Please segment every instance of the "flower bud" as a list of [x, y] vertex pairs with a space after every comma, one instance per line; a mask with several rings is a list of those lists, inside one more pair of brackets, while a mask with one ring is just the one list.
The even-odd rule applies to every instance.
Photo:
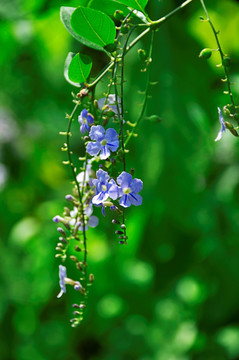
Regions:
[[112, 219], [112, 223], [115, 224], [120, 224], [120, 222], [118, 220], [114, 219]]
[[82, 314], [78, 311], [74, 311], [73, 314], [74, 315], [80, 315]]
[[72, 304], [72, 307], [75, 308], [80, 308], [80, 305], [76, 304]]
[[230, 67], [231, 63], [231, 61], [230, 57], [225, 57], [222, 62], [223, 66], [226, 67]]
[[225, 125], [226, 127], [234, 136], [238, 137], [239, 136], [237, 132], [234, 128], [232, 124], [226, 121], [225, 120]]
[[67, 240], [65, 238], [61, 237], [59, 237], [59, 241], [60, 241], [65, 244], [67, 244]]
[[69, 208], [65, 207], [64, 208], [64, 214], [63, 212], [64, 216], [70, 216], [70, 212]]
[[72, 255], [71, 257], [70, 255], [70, 259], [75, 262], [79, 262], [78, 261], [77, 257]]
[[65, 237], [66, 237], [66, 234], [64, 230], [60, 227], [58, 227], [57, 230], [59, 233]]
[[212, 54], [212, 50], [210, 48], [206, 48], [202, 50], [199, 55], [199, 58], [203, 58], [206, 59], [210, 58]]
[[141, 60], [144, 60], [142, 61], [146, 60], [147, 56], [147, 55], [144, 49], [138, 49], [138, 54]]
[[103, 206], [108, 207], [112, 207], [114, 204], [113, 203], [109, 201], [105, 201], [104, 203], [103, 201]]
[[114, 14], [114, 18], [119, 21], [123, 20], [124, 18], [124, 14], [122, 10], [116, 10]]
[[77, 261], [76, 266], [79, 271], [82, 271], [83, 270], [82, 266], [80, 262], [78, 262]]
[[128, 25], [125, 25], [121, 26], [121, 33], [123, 34], [127, 34], [129, 30], [129, 26]]
[[62, 218], [58, 215], [57, 214], [54, 218], [53, 216], [53, 220], [52, 218], [53, 222], [58, 223], [62, 221], [64, 219]]
[[89, 280], [92, 284], [94, 280], [94, 275], [92, 274], [90, 274], [89, 276]]
[[87, 96], [88, 94], [88, 90], [85, 88], [84, 88], [78, 93], [77, 94], [77, 98], [81, 98], [81, 99]]
[[65, 196], [65, 199], [68, 201], [73, 201], [74, 199], [72, 195], [69, 194]]
[[79, 246], [77, 245], [76, 244], [75, 249], [76, 251], [80, 252], [81, 250]]

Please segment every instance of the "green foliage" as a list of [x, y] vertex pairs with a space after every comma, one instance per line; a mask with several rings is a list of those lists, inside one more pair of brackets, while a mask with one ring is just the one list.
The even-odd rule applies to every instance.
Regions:
[[130, 7], [133, 9], [135, 9], [144, 13], [145, 12], [144, 9], [148, 1], [149, 0], [119, 0], [115, 1], [118, 2], [125, 5], [125, 6]]
[[112, 16], [116, 10], [120, 10], [124, 13], [122, 14], [127, 14], [129, 11], [127, 9], [123, 4], [116, 2], [112, 0], [101, 0], [100, 2], [97, 0], [92, 0], [90, 3], [90, 8], [91, 8], [105, 12], [107, 14]]
[[84, 44], [90, 47], [96, 48], [98, 47], [102, 48], [105, 46], [113, 43], [116, 35], [116, 32], [114, 22], [105, 14], [99, 11], [92, 9], [84, 7], [79, 7], [71, 14], [71, 25], [73, 29], [78, 36], [84, 39]]
[[80, 86], [80, 83], [87, 83], [87, 79], [90, 73], [92, 66], [92, 62], [91, 58], [87, 55], [79, 53], [77, 54], [76, 55], [70, 52], [67, 57], [65, 65], [65, 76], [66, 80], [75, 85], [78, 83], [77, 87], [78, 86]]
[[[206, 24], [199, 21], [199, 16], [203, 14], [196, 2], [155, 34], [152, 77], [158, 84], [152, 87], [146, 115], [158, 114], [162, 122], [142, 121], [135, 146], [128, 155], [129, 164], [139, 173], [144, 173], [143, 206], [136, 211], [129, 212], [127, 227], [130, 242], [126, 247], [120, 248], [107, 218], [101, 220], [101, 230], [89, 230], [89, 266], [97, 277], [90, 291], [88, 313], [80, 328], [72, 330], [67, 323], [69, 306], [76, 299], [74, 290], [69, 289], [66, 298], [56, 299], [59, 292], [57, 266], [53, 251], [58, 239], [51, 218], [61, 210], [62, 200], [71, 186], [67, 169], [61, 163], [63, 156], [59, 150], [63, 140], [57, 133], [66, 127], [65, 113], [70, 111], [72, 86], [66, 83], [62, 74], [65, 55], [73, 46], [71, 38], [59, 21], [59, 2], [29, 1], [2, 2], [6, 11], [1, 11], [0, 32], [0, 61], [2, 72], [0, 95], [0, 261], [0, 317], [1, 321], [0, 346], [0, 358], [15, 360], [88, 360], [128, 359], [135, 360], [175, 359], [180, 360], [237, 360], [239, 355], [238, 284], [239, 223], [238, 139], [226, 133], [222, 142], [213, 143], [219, 128], [217, 107], [225, 102], [224, 86], [220, 79], [223, 69], [214, 67], [220, 60], [216, 51], [208, 61], [202, 61], [197, 57], [203, 47], [216, 48], [215, 41], [209, 32]], [[211, 3], [211, 14], [217, 25], [226, 52], [231, 58], [230, 70], [234, 83], [233, 90], [239, 98], [238, 2], [216, 0]], [[138, 113], [143, 96], [136, 92], [144, 89], [144, 73], [140, 72], [141, 64], [135, 52], [126, 57], [126, 107], [129, 111], [126, 119], [133, 122]], [[149, 13], [153, 18], [172, 9], [176, 1], [152, 1], [148, 5]], [[80, 131], [79, 136], [72, 139], [75, 153], [81, 152]], [[97, 52], [97, 60], [104, 66], [103, 52]], [[147, 50], [147, 39], [138, 46]], [[78, 0], [68, 5], [78, 6]], [[74, 121], [75, 131], [80, 126]]]

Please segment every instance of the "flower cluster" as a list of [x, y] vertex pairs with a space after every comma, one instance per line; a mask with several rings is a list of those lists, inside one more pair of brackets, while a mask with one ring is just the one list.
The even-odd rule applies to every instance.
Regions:
[[99, 100], [93, 111], [94, 116], [89, 112], [90, 106], [82, 109], [78, 117], [78, 121], [80, 125], [80, 133], [87, 136], [81, 137], [84, 142], [85, 148], [85, 156], [81, 158], [84, 163], [79, 174], [75, 173], [75, 166], [73, 169], [71, 154], [67, 143], [65, 147], [68, 152], [68, 158], [74, 172], [74, 180], [72, 194], [66, 195], [66, 199], [70, 205], [64, 208], [63, 216], [57, 215], [52, 219], [56, 223], [61, 223], [62, 227], [56, 228], [60, 234], [56, 249], [57, 251], [56, 257], [61, 259], [64, 264], [67, 259], [67, 251], [74, 248], [77, 253], [69, 257], [75, 264], [77, 269], [80, 273], [79, 280], [73, 280], [67, 276], [67, 270], [65, 265], [59, 265], [59, 282], [61, 290], [57, 297], [61, 297], [66, 291], [66, 285], [70, 285], [84, 296], [80, 304], [74, 304], [76, 318], [72, 319], [72, 326], [77, 326], [80, 321], [83, 309], [86, 303], [85, 298], [90, 284], [94, 278], [93, 274], [90, 274], [87, 280], [87, 231], [98, 226], [100, 220], [93, 213], [97, 207], [101, 207], [104, 217], [106, 207], [115, 212], [117, 219], [113, 219], [111, 222], [121, 227], [114, 232], [118, 236], [120, 244], [126, 244], [127, 240], [124, 210], [132, 205], [138, 206], [142, 204], [142, 198], [139, 193], [143, 187], [143, 182], [125, 171], [120, 172], [118, 177], [113, 175], [117, 172], [114, 164], [120, 163], [124, 154], [120, 146], [122, 139], [122, 130], [119, 134], [114, 128], [107, 125], [112, 118], [112, 123], [118, 124], [121, 117], [121, 124], [125, 123], [122, 118], [122, 111], [121, 100], [113, 94], [108, 94], [107, 97]]
[[119, 203], [122, 207], [126, 208], [132, 205], [138, 206], [142, 204], [142, 197], [138, 193], [142, 190], [143, 182], [139, 179], [133, 179], [131, 174], [124, 171], [117, 177], [117, 185], [114, 179], [108, 180], [111, 178], [106, 171], [101, 169], [96, 172], [97, 179], [92, 180], [96, 190], [96, 195], [93, 197], [92, 202], [93, 204], [98, 205], [104, 204], [105, 201], [109, 198], [116, 201], [119, 197]]

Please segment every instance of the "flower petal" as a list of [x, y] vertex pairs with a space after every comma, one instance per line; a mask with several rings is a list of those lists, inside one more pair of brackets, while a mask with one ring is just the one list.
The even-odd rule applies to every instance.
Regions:
[[80, 126], [80, 130], [82, 134], [84, 134], [86, 130], [86, 128], [85, 124], [83, 124]]
[[91, 130], [89, 134], [90, 138], [93, 140], [99, 141], [99, 142], [103, 140], [104, 139], [105, 129], [100, 125], [96, 125], [98, 126], [93, 125], [91, 128]]
[[217, 135], [216, 139], [215, 140], [215, 141], [219, 141], [222, 137], [224, 131], [225, 133], [226, 129], [226, 128], [224, 120], [221, 109], [218, 106], [219, 120], [221, 124], [221, 128]]
[[93, 207], [91, 203], [90, 205], [85, 208], [84, 210], [84, 214], [88, 217], [90, 217], [93, 212]]
[[90, 142], [87, 144], [86, 151], [88, 153], [92, 156], [96, 156], [99, 152], [102, 146], [101, 145], [99, 142]]
[[129, 187], [130, 187], [130, 184], [132, 180], [132, 175], [124, 171], [117, 177], [117, 182], [122, 188]]
[[108, 199], [109, 195], [108, 193], [101, 191], [103, 192], [101, 192], [93, 197], [92, 199], [92, 203], [95, 205], [99, 205]]
[[131, 206], [131, 201], [129, 199], [129, 195], [125, 194], [120, 198], [119, 203], [120, 205], [126, 208], [127, 207]]
[[107, 145], [104, 146], [103, 145], [100, 153], [100, 158], [103, 160], [107, 159], [110, 155], [110, 151]]
[[59, 294], [57, 296], [58, 298], [62, 296], [66, 291], [66, 287], [65, 285], [64, 278], [67, 277], [66, 271], [66, 267], [62, 265], [59, 265], [59, 283], [61, 290]]
[[[106, 183], [107, 183], [110, 177], [107, 172], [101, 169], [99, 169], [96, 173], [97, 178], [96, 181], [98, 178], [98, 182], [99, 180], [100, 182], [105, 184]], [[93, 180], [94, 185], [96, 183], [94, 182], [95, 180]]]
[[98, 105], [98, 107], [101, 111], [103, 107], [106, 103], [106, 98], [102, 98], [97, 101]]
[[129, 194], [129, 198], [132, 204], [136, 206], [138, 206], [142, 204], [142, 199], [141, 195], [137, 194], [133, 192]]
[[133, 179], [130, 185], [131, 191], [137, 193], [141, 191], [143, 187], [143, 183], [142, 180], [136, 178], [134, 179]]
[[93, 116], [90, 114], [88, 114], [87, 119], [88, 124], [93, 124], [94, 120]]
[[98, 217], [94, 216], [91, 216], [89, 219], [88, 223], [86, 224], [89, 226], [93, 228], [96, 228], [94, 227], [98, 226], [99, 221]]
[[116, 141], [112, 141], [108, 143], [107, 144], [107, 145], [112, 152], [114, 152], [118, 149], [119, 145], [119, 140], [114, 140]]
[[105, 134], [105, 138], [107, 141], [108, 142], [114, 141], [117, 140], [118, 135], [115, 129], [111, 128], [110, 128], [108, 129], [107, 129]]
[[118, 186], [115, 184], [111, 186], [108, 193], [109, 193], [109, 197], [114, 200], [115, 200], [120, 196], [119, 193], [119, 186]]
[[86, 118], [88, 114], [88, 111], [85, 109], [83, 109], [81, 113], [82, 118]]

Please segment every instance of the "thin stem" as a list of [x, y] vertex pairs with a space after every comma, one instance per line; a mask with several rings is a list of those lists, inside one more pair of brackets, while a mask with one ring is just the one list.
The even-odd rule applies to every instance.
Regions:
[[104, 76], [114, 65], [114, 61], [111, 61], [100, 74], [92, 83], [87, 85], [87, 88], [91, 88], [95, 86]]
[[219, 51], [223, 67], [224, 67], [225, 77], [225, 81], [226, 79], [229, 94], [233, 108], [233, 112], [235, 116], [236, 110], [235, 104], [232, 93], [231, 86], [228, 69], [227, 70], [227, 66], [223, 65], [224, 54], [221, 47], [218, 36], [218, 32], [216, 31], [214, 26], [209, 16], [207, 9], [205, 5], [204, 0], [200, 0], [202, 6], [207, 18], [207, 20], [209, 23], [214, 35], [218, 47], [218, 51]]
[[149, 67], [147, 75], [147, 82], [146, 86], [144, 102], [139, 116], [136, 122], [135, 122], [133, 130], [131, 131], [126, 140], [124, 145], [126, 146], [135, 132], [136, 129], [142, 119], [143, 118], [147, 103], [149, 90], [150, 80], [151, 69], [152, 57], [153, 46], [154, 36], [155, 31], [152, 31], [150, 44], [148, 60], [149, 62]]
[[149, 27], [145, 30], [137, 37], [130, 43], [126, 50], [127, 50], [127, 52], [138, 42], [149, 32], [153, 29], [155, 30], [159, 28], [162, 24], [186, 6], [194, 0], [187, 0], [175, 9], [163, 17], [149, 24], [144, 25]]
[[81, 212], [83, 227], [83, 235], [84, 255], [84, 275], [85, 285], [84, 283], [85, 291], [85, 297], [86, 299], [87, 287], [87, 264], [86, 266], [87, 258], [87, 243], [85, 225], [85, 219], [84, 208], [82, 199], [82, 195], [80, 189], [79, 182], [77, 181], [77, 177], [76, 173], [72, 159], [70, 148], [71, 127], [74, 115], [79, 106], [81, 102], [77, 101], [76, 105], [75, 105], [71, 114], [68, 118], [69, 119], [66, 138], [67, 150], [68, 157], [74, 180], [74, 181], [76, 185], [79, 198]]

